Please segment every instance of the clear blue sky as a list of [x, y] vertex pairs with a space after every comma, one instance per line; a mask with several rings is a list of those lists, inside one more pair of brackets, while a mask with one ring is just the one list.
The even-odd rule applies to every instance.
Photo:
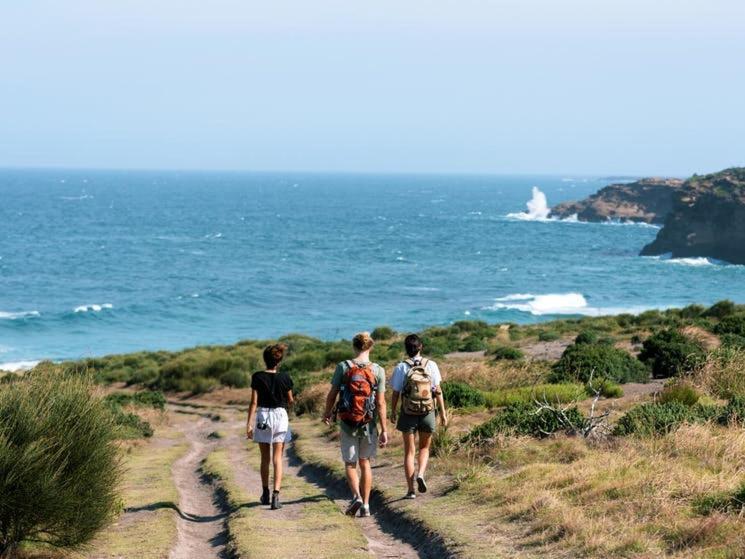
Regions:
[[516, 173], [689, 174], [745, 163], [745, 2], [741, 0], [279, 0], [64, 0], [5, 0], [0, 3], [0, 166], [474, 172]]

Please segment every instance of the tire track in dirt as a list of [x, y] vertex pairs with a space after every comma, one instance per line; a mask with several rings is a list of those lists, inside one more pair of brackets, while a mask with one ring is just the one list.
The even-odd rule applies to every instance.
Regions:
[[[213, 429], [213, 417], [175, 414], [174, 426], [183, 433], [190, 446], [189, 451], [173, 464], [172, 473], [179, 495], [177, 526], [177, 541], [169, 555], [169, 559], [222, 559], [227, 558], [225, 524], [227, 514], [220, 510], [213, 487], [204, 481], [199, 470], [202, 461], [216, 444], [208, 439], [208, 435]], [[179, 413], [179, 409], [170, 405], [171, 410]]]

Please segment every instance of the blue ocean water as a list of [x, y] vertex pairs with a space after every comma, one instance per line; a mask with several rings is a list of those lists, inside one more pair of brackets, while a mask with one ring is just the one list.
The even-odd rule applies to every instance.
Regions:
[[654, 238], [657, 229], [638, 225], [590, 224], [533, 219], [540, 214], [507, 216], [524, 211], [536, 185], [552, 203], [586, 196], [611, 181], [590, 177], [384, 175], [33, 170], [0, 170], [0, 363], [72, 358], [143, 349], [170, 349], [301, 332], [328, 338], [348, 337], [356, 331], [387, 324], [403, 331], [465, 318], [525, 322], [576, 314], [601, 314], [711, 302], [724, 298], [745, 301], [745, 266], [729, 266], [700, 259], [674, 261], [636, 256], [643, 245]]

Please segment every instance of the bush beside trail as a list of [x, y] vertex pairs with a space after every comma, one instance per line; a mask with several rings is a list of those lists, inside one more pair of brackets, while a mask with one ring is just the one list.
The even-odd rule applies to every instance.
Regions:
[[38, 541], [54, 547], [76, 548], [91, 540], [97, 532], [112, 520], [121, 507], [118, 495], [118, 485], [122, 472], [115, 440], [117, 431], [111, 412], [102, 400], [92, 395], [92, 384], [79, 375], [66, 375], [40, 371], [0, 388], [0, 557], [9, 554], [23, 541]]
[[[570, 427], [559, 419], [557, 415], [548, 410], [540, 408], [533, 404], [513, 404], [500, 410], [489, 420], [473, 429], [461, 439], [463, 443], [481, 444], [495, 438], [498, 435], [527, 435], [542, 438], [559, 431], [570, 431]], [[580, 428], [584, 423], [586, 418], [576, 407], [572, 407], [565, 411], [565, 416], [575, 427]]]
[[667, 378], [677, 376], [692, 371], [703, 363], [706, 357], [706, 352], [699, 342], [688, 337], [675, 329], [666, 329], [656, 333], [643, 342], [643, 348], [639, 356], [639, 360], [651, 367], [652, 375], [656, 378]]
[[560, 359], [554, 366], [549, 378], [549, 382], [576, 382], [587, 383], [591, 377], [601, 377], [622, 384], [632, 382], [647, 382], [649, 375], [647, 369], [636, 359], [627, 352], [605, 343], [576, 343], [566, 348]]

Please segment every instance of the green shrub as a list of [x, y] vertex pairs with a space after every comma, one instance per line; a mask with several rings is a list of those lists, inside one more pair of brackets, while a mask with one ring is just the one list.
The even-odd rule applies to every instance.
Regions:
[[665, 434], [675, 429], [684, 423], [703, 423], [717, 418], [720, 412], [717, 406], [697, 404], [690, 406], [674, 401], [663, 403], [648, 403], [637, 405], [620, 418], [614, 430], [614, 434], [621, 436], [633, 434], [648, 436]]
[[683, 318], [692, 319], [701, 317], [708, 310], [701, 305], [696, 304], [692, 304], [685, 307], [679, 310], [679, 315]]
[[600, 393], [600, 396], [607, 398], [618, 398], [622, 397], [624, 393], [622, 387], [618, 384], [605, 378], [599, 377], [601, 378], [593, 378], [591, 382], [588, 382], [585, 386], [585, 391], [588, 396], [593, 397], [596, 395], [596, 391]]
[[33, 373], [20, 381], [0, 387], [0, 556], [5, 556], [24, 541], [43, 541], [55, 547], [74, 548], [89, 542], [99, 530], [111, 522], [121, 506], [117, 490], [122, 471], [115, 442], [115, 430], [112, 415], [102, 400], [92, 395], [92, 385], [84, 376], [46, 373]]
[[540, 384], [533, 386], [525, 386], [484, 393], [485, 402], [488, 407], [493, 408], [518, 404], [532, 404], [536, 400], [552, 403], [568, 403], [585, 398], [585, 390], [583, 385], [574, 383], [564, 383], [562, 384]]
[[395, 330], [388, 326], [381, 326], [374, 329], [371, 334], [374, 340], [381, 341], [388, 340], [396, 336]]
[[733, 334], [741, 337], [745, 337], [745, 313], [739, 313], [737, 314], [729, 315], [723, 318], [714, 328], [714, 332], [720, 335], [729, 334]]
[[665, 387], [659, 397], [659, 402], [663, 404], [670, 402], [677, 402], [687, 406], [692, 406], [699, 402], [700, 396], [699, 392], [691, 385], [686, 382], [676, 382]]
[[[528, 435], [541, 438], [559, 431], [571, 432], [571, 428], [559, 419], [557, 415], [545, 409], [541, 409], [532, 404], [514, 404], [496, 412], [495, 416], [473, 429], [463, 438], [463, 442], [474, 444], [480, 444], [492, 439], [498, 434], [513, 435]], [[566, 415], [574, 427], [581, 428], [586, 420], [582, 414], [575, 406], [566, 410]]]
[[646, 364], [650, 367], [655, 378], [668, 378], [688, 372], [703, 364], [707, 354], [700, 344], [674, 329], [666, 329], [656, 333], [644, 341], [642, 350], [639, 355], [639, 360]]
[[132, 393], [128, 392], [117, 392], [107, 395], [104, 400], [110, 407], [114, 405], [120, 406], [133, 405], [156, 408], [161, 411], [165, 409], [166, 399], [163, 393], [159, 391], [154, 391], [147, 390]]
[[489, 350], [489, 354], [493, 356], [495, 360], [520, 360], [524, 359], [525, 355], [520, 349], [509, 346], [499, 345]]
[[745, 336], [734, 334], [728, 333], [720, 336], [720, 340], [723, 347], [730, 348], [738, 349], [742, 350], [745, 349]]
[[236, 388], [247, 388], [250, 384], [250, 378], [248, 374], [242, 371], [236, 370], [229, 370], [221, 375], [219, 378], [220, 383], [225, 386]]
[[158, 369], [151, 367], [144, 368], [133, 371], [125, 381], [128, 387], [129, 386], [137, 384], [146, 385], [155, 381], [158, 376]]
[[475, 334], [471, 334], [464, 339], [458, 348], [458, 351], [467, 352], [478, 352], [483, 351], [487, 349], [487, 344], [485, 339]]
[[733, 425], [742, 426], [745, 422], [745, 398], [741, 397], [733, 397], [722, 410], [718, 418], [719, 423], [726, 426]]
[[426, 353], [434, 357], [442, 356], [459, 350], [462, 345], [460, 338], [453, 336], [441, 335], [423, 334], [422, 339], [424, 350]]
[[693, 507], [696, 512], [703, 515], [708, 515], [714, 512], [731, 513], [741, 514], [745, 506], [745, 481], [733, 491], [726, 493], [715, 493], [701, 496], [694, 500]]
[[538, 333], [538, 340], [544, 342], [550, 342], [555, 341], [560, 339], [561, 335], [557, 332], [553, 330], [545, 330]]
[[584, 330], [578, 334], [578, 335], [575, 339], [574, 343], [578, 345], [581, 344], [597, 344], [599, 337], [597, 333], [593, 331], [589, 330]]
[[283, 368], [296, 372], [310, 372], [322, 370], [326, 364], [326, 357], [323, 351], [317, 350], [308, 350], [300, 353], [290, 355], [283, 363]]
[[456, 408], [476, 407], [485, 405], [485, 399], [482, 392], [471, 387], [465, 383], [450, 381], [446, 381], [441, 384], [444, 398], [449, 407]]
[[147, 438], [152, 437], [154, 432], [150, 424], [135, 413], [127, 412], [118, 406], [111, 409], [116, 427], [115, 432], [116, 438], [121, 440]]
[[605, 344], [575, 344], [566, 348], [560, 359], [553, 367], [549, 378], [550, 382], [577, 382], [586, 383], [591, 377], [602, 377], [619, 383], [636, 382], [646, 382], [648, 378], [648, 373], [645, 367], [629, 354], [627, 352]]
[[716, 303], [702, 313], [702, 316], [720, 319], [735, 313], [737, 309], [736, 304], [729, 300], [724, 300]]

